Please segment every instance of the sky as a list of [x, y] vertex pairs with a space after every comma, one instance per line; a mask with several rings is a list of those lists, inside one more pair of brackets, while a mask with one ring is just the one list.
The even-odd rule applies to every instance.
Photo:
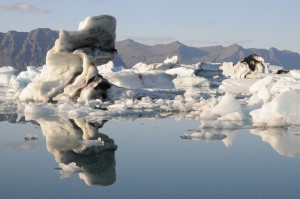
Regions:
[[14, 30], [22, 32], [28, 32], [37, 28], [49, 28], [53, 30], [77, 30], [80, 21], [83, 21], [86, 17], [107, 14], [114, 16], [117, 20], [117, 41], [128, 39], [132, 39], [139, 42], [150, 45], [166, 43], [177, 41], [190, 46], [200, 47], [217, 45], [228, 46], [234, 44], [238, 44], [246, 48], [263, 48], [267, 49], [274, 47], [280, 50], [289, 50], [300, 53], [300, 0], [294, 0], [184, 0], [74, 0], [0, 0], [0, 32], [4, 33], [10, 30]]

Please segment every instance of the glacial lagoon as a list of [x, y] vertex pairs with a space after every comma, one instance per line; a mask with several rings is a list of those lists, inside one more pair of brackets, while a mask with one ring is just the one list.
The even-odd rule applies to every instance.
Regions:
[[257, 54], [250, 55], [237, 63], [230, 62], [218, 63], [197, 63], [190, 65], [180, 64], [176, 55], [160, 63], [147, 64], [139, 63], [130, 69], [116, 66], [111, 62], [116, 51], [114, 44], [115, 40], [116, 20], [111, 16], [104, 15], [86, 18], [77, 31], [60, 31], [60, 35], [53, 48], [47, 52], [46, 65], [40, 68], [30, 66], [16, 76], [13, 68], [8, 66], [1, 69], [0, 106], [0, 141], [1, 175], [0, 198], [141, 198], [300, 198], [299, 184], [300, 124], [299, 86], [300, 70], [284, 71], [282, 67], [274, 66], [264, 62], [264, 58]]
[[[179, 115], [151, 116], [144, 115], [132, 117], [121, 117], [95, 122], [87, 121], [83, 118], [73, 119], [58, 117], [41, 118], [29, 121], [15, 113], [1, 114], [0, 131], [0, 153], [1, 161], [0, 198], [169, 198], [300, 198], [300, 174], [299, 170], [300, 160], [300, 127], [260, 129], [249, 128], [245, 126], [235, 130], [224, 130], [198, 129], [201, 121], [183, 118]], [[76, 135], [90, 128], [96, 129], [104, 144], [89, 150], [82, 150], [78, 155], [78, 141], [76, 145]], [[60, 167], [60, 163], [72, 163], [76, 163], [78, 169], [63, 171]], [[46, 136], [51, 131], [59, 132], [59, 128], [63, 131], [74, 134], [73, 138], [68, 138], [64, 135]], [[190, 138], [186, 135], [203, 132], [224, 136], [197, 137]], [[34, 135], [37, 139], [27, 140], [23, 139], [29, 134]]]

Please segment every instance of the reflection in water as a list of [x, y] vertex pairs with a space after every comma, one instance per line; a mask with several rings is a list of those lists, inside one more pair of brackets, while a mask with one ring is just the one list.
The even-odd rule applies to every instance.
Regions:
[[[87, 123], [83, 118], [71, 120], [57, 117], [47, 118], [38, 119], [37, 121], [40, 125], [43, 133], [46, 138], [47, 150], [54, 155], [56, 161], [63, 170], [62, 165], [72, 167], [79, 168], [82, 170], [77, 170], [81, 179], [88, 185], [97, 185], [104, 186], [113, 184], [116, 180], [115, 163], [116, 165], [115, 156], [115, 151], [118, 147], [114, 144], [114, 140], [110, 138], [106, 135], [98, 132], [98, 129], [102, 127], [105, 121], [101, 123]], [[62, 178], [66, 177], [64, 172]]]
[[230, 130], [212, 129], [198, 129], [194, 130], [188, 130], [193, 132], [191, 133], [185, 133], [184, 135], [180, 136], [183, 139], [187, 139], [199, 141], [212, 141], [219, 140], [223, 142], [226, 147], [230, 147], [231, 146], [238, 135], [239, 134], [239, 130]]
[[263, 141], [269, 143], [275, 151], [276, 151], [280, 154], [289, 157], [296, 157], [300, 155], [300, 127], [298, 126], [293, 126], [295, 127], [283, 128], [269, 128], [264, 130], [258, 129], [253, 129], [249, 131], [253, 134], [261, 137]]
[[217, 140], [222, 140], [226, 138], [227, 136], [225, 134], [219, 133], [203, 132], [199, 130], [195, 130], [193, 133], [189, 134], [185, 134], [181, 136], [179, 136], [183, 139], [200, 140], [208, 141]]

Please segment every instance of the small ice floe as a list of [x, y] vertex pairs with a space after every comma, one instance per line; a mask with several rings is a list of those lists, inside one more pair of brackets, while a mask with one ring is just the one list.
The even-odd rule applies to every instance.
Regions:
[[37, 140], [39, 138], [35, 135], [30, 134], [26, 134], [24, 138], [26, 141], [35, 140]]
[[105, 143], [104, 142], [101, 138], [100, 136], [97, 140], [91, 140], [85, 139], [87, 140], [81, 140], [80, 143], [81, 144], [87, 147], [98, 146], [104, 146]]
[[208, 141], [215, 140], [222, 140], [227, 137], [225, 134], [217, 133], [201, 132], [195, 132], [191, 134], [189, 134], [185, 133], [185, 134], [181, 136], [179, 136], [183, 139], [200, 140]]
[[61, 179], [65, 179], [69, 177], [74, 174], [79, 173], [84, 171], [84, 169], [80, 167], [77, 166], [75, 162], [73, 162], [68, 164], [60, 163], [59, 162], [59, 167], [54, 169], [62, 171], [61, 172], [60, 180]]

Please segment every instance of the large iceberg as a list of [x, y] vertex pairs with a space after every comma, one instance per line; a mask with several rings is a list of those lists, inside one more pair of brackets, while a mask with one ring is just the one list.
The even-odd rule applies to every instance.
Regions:
[[19, 96], [20, 101], [28, 101], [45, 102], [57, 100], [62, 98], [75, 100], [79, 99], [87, 100], [95, 98], [106, 99], [107, 97], [107, 91], [111, 86], [111, 84], [99, 74], [96, 66], [99, 65], [104, 64], [113, 59], [113, 57], [116, 51], [115, 46], [115, 37], [116, 21], [114, 17], [106, 15], [100, 15], [102, 16], [89, 17], [80, 23], [78, 31], [70, 31], [61, 30], [53, 48], [48, 51], [46, 58], [46, 64], [43, 68], [40, 76], [23, 90]]

